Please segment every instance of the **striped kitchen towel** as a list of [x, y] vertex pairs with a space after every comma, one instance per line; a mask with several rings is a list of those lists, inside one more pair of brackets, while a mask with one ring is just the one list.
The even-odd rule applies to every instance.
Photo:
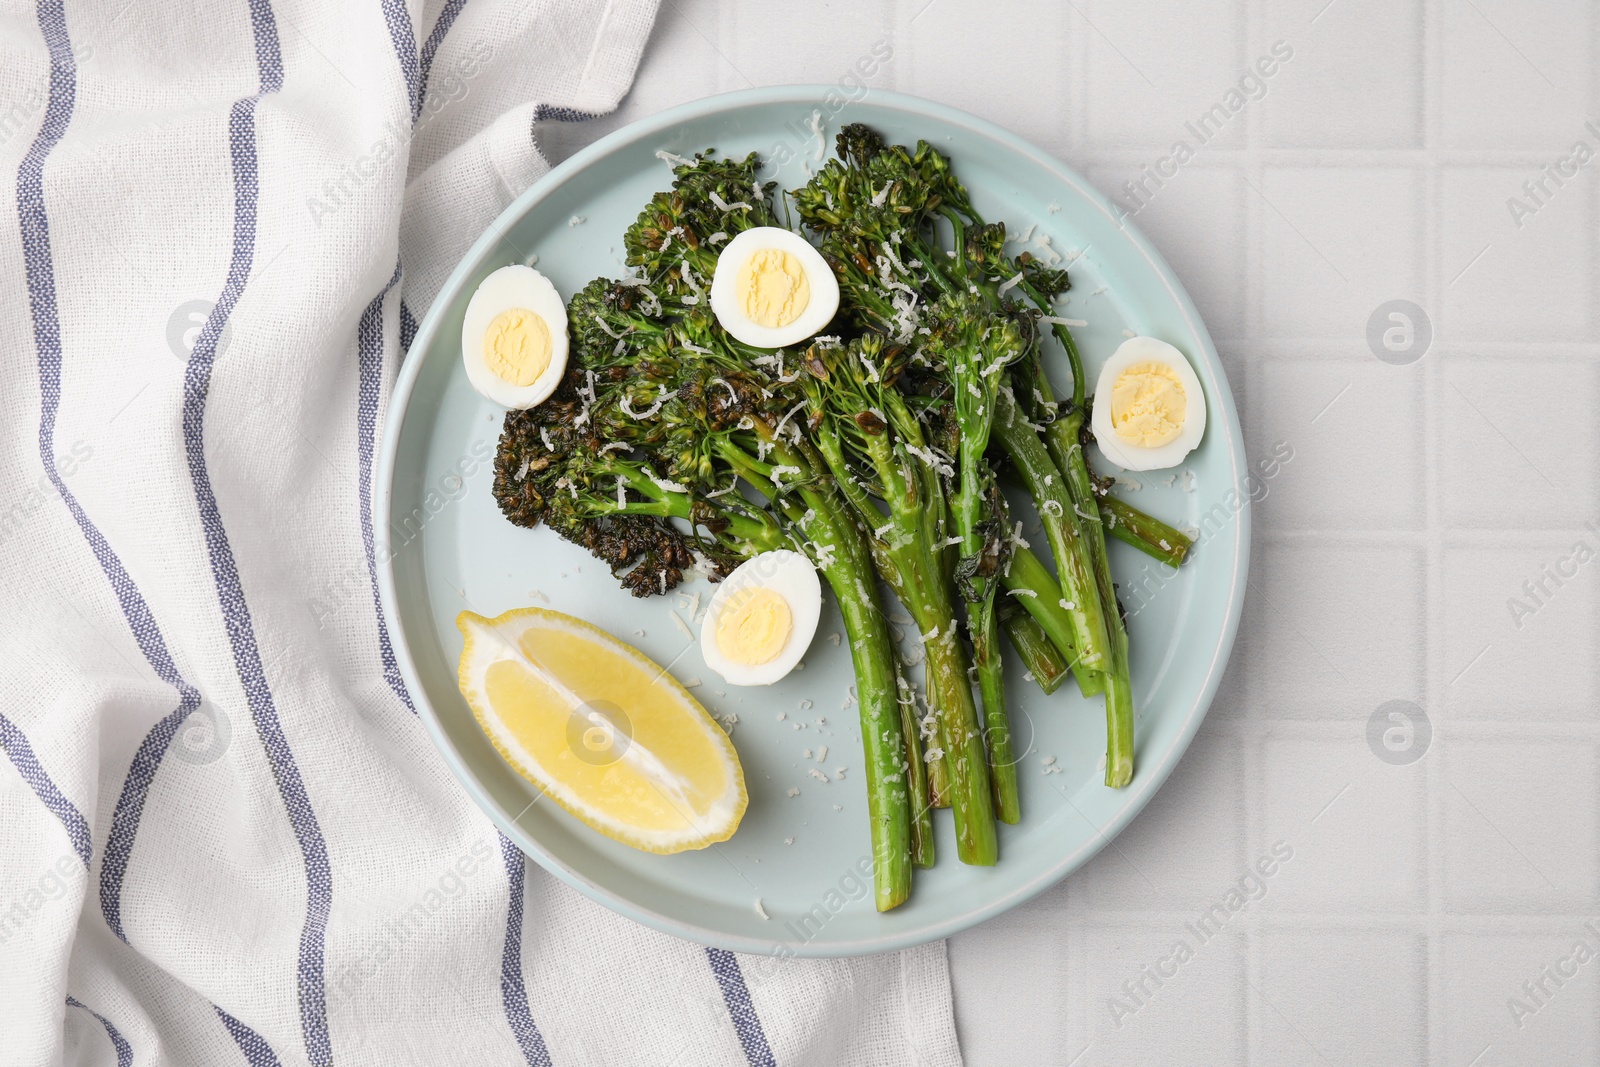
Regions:
[[958, 1064], [943, 946], [854, 961], [788, 961], [776, 967], [669, 938], [612, 915], [530, 865], [473, 806], [435, 755], [397, 670], [375, 597], [370, 489], [375, 436], [404, 346], [453, 263], [506, 203], [546, 171], [541, 132], [612, 110], [626, 90], [655, 18], [655, 0], [239, 0], [193, 6], [17, 0], [0, 9], [0, 172], [14, 176], [0, 245], [0, 647], [0, 1060], [7, 1064], [786, 1064]]

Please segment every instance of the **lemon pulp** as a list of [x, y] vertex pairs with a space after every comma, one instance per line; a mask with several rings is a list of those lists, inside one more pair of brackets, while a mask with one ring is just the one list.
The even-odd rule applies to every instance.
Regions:
[[481, 726], [504, 757], [561, 805], [594, 828], [628, 844], [651, 851], [674, 852], [726, 839], [737, 825], [747, 801], [741, 770], [726, 734], [673, 678], [638, 651], [583, 621], [543, 609], [521, 609], [490, 620], [466, 611], [457, 620], [466, 640], [461, 663], [460, 685]]

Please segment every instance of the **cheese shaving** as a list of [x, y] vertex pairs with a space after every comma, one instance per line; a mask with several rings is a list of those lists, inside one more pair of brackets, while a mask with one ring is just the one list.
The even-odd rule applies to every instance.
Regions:
[[735, 210], [751, 210], [751, 205], [743, 200], [730, 203], [725, 200], [713, 189], [709, 194], [710, 199], [719, 210], [725, 213]]
[[688, 487], [656, 475], [650, 468], [646, 467], [645, 472], [650, 479], [660, 488], [667, 492], [682, 493], [689, 493]]
[[640, 420], [654, 417], [660, 410], [666, 401], [677, 394], [666, 392], [664, 385], [658, 385], [659, 394], [652, 406], [642, 412], [636, 412], [631, 407], [631, 398], [624, 394], [618, 404], [619, 409], [632, 419]]
[[664, 162], [671, 168], [683, 167], [693, 169], [698, 166], [698, 161], [686, 158], [664, 149], [658, 149], [654, 154], [656, 158]]

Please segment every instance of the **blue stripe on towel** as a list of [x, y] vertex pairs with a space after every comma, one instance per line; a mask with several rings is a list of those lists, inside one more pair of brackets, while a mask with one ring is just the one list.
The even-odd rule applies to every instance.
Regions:
[[250, 1067], [281, 1067], [280, 1061], [267, 1042], [248, 1026], [219, 1007], [213, 1005], [214, 1009], [225, 1027], [238, 1045]]
[[421, 104], [426, 99], [427, 87], [432, 64], [438, 49], [467, 0], [448, 0], [439, 15], [434, 27], [420, 50], [420, 72], [417, 114], [414, 118], [420, 116]]
[[408, 99], [413, 120], [420, 114], [421, 102], [419, 62], [417, 43], [409, 12], [404, 0], [381, 0], [381, 6], [406, 86]]
[[519, 848], [501, 833], [499, 839], [508, 878], [508, 913], [501, 974], [502, 999], [507, 1020], [530, 1067], [551, 1067], [552, 1062], [541, 1034], [532, 1018], [524, 982], [521, 955], [524, 891], [525, 858]]
[[372, 508], [372, 477], [374, 444], [384, 356], [383, 305], [385, 298], [402, 276], [399, 261], [390, 280], [364, 311], [358, 327], [358, 355], [359, 383], [357, 413], [359, 508], [365, 555], [377, 624], [379, 645], [385, 680], [406, 707], [416, 712], [402, 679], [381, 606], [376, 575], [375, 542]]
[[325, 842], [283, 727], [260, 658], [252, 618], [208, 471], [204, 445], [206, 407], [219, 337], [246, 284], [254, 258], [258, 180], [255, 113], [259, 100], [283, 87], [283, 68], [275, 19], [269, 0], [249, 0], [260, 79], [259, 92], [236, 101], [229, 113], [229, 134], [234, 183], [233, 249], [225, 285], [196, 342], [185, 375], [183, 413], [184, 446], [224, 621], [238, 674], [282, 800], [302, 853], [308, 888], [306, 916], [299, 943], [298, 978], [300, 1022], [309, 1060], [318, 1067], [327, 1067], [333, 1060], [327, 1017], [325, 981], [325, 937], [332, 901], [331, 874]]
[[19, 774], [38, 796], [41, 801], [62, 823], [73, 845], [74, 850], [87, 868], [92, 859], [92, 842], [88, 825], [80, 811], [57, 787], [43, 768], [23, 732], [4, 714], [0, 712], [0, 743]]
[[747, 985], [734, 952], [708, 947], [706, 952], [745, 1055], [750, 1067], [776, 1067], [775, 1060], [767, 1041], [762, 1024], [753, 1006]]
[[418, 331], [418, 322], [402, 298], [400, 306], [400, 345], [403, 353], [408, 353]]
[[115, 1049], [118, 1067], [130, 1067], [133, 1061], [132, 1047], [116, 1027], [104, 1016], [85, 1005], [69, 994], [66, 998], [66, 1005], [81, 1009], [100, 1022]]
[[532, 120], [535, 123], [548, 120], [573, 123], [589, 121], [596, 117], [593, 113], [586, 112], [570, 108], [539, 104], [535, 108]]
[[147, 734], [134, 755], [116, 803], [102, 856], [100, 879], [100, 902], [103, 918], [119, 939], [128, 942], [122, 923], [121, 900], [124, 877], [135, 842], [146, 798], [162, 759], [184, 721], [200, 705], [200, 694], [183, 679], [177, 678], [181, 699], [179, 707], [159, 721]]
[[[47, 158], [68, 127], [75, 104], [76, 67], [61, 0], [43, 0], [38, 6], [38, 19], [51, 59], [48, 106], [41, 126], [18, 171], [17, 200], [41, 390], [40, 454], [46, 473], [83, 534], [111, 586], [136, 641], [155, 673], [179, 692], [180, 706], [156, 726], [139, 750], [113, 815], [101, 869], [101, 908], [116, 935], [126, 941], [120, 922], [120, 887], [146, 791], [162, 752], [180, 724], [200, 703], [200, 693], [179, 674], [151, 610], [115, 552], [65, 484], [56, 466], [54, 438], [61, 397], [62, 350], [49, 225], [43, 190], [43, 170]], [[88, 843], [78, 848], [88, 864]], [[68, 822], [69, 833], [75, 833], [74, 823]], [[84, 820], [71, 809], [78, 824]]]

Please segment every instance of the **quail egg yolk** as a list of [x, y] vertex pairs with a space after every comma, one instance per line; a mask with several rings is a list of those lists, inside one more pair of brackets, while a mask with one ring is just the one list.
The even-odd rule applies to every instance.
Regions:
[[1112, 426], [1117, 435], [1127, 443], [1141, 447], [1156, 447], [1176, 439], [1182, 431], [1186, 415], [1186, 392], [1174, 369], [1164, 363], [1150, 362], [1131, 365], [1119, 375], [1113, 386], [1110, 410]]
[[743, 263], [736, 277], [736, 292], [745, 315], [757, 325], [768, 328], [786, 326], [798, 319], [810, 302], [810, 286], [804, 270], [797, 257], [778, 248], [766, 248], [756, 252]]
[[751, 587], [735, 593], [721, 611], [715, 629], [715, 639], [719, 649], [730, 661], [745, 665], [758, 665], [774, 659], [785, 647], [791, 634], [793, 622], [791, 610], [786, 600], [769, 588]]
[[485, 365], [495, 375], [513, 386], [525, 387], [533, 384], [551, 364], [552, 344], [549, 328], [543, 317], [526, 308], [512, 308], [502, 312], [491, 321], [484, 334], [483, 351]]

